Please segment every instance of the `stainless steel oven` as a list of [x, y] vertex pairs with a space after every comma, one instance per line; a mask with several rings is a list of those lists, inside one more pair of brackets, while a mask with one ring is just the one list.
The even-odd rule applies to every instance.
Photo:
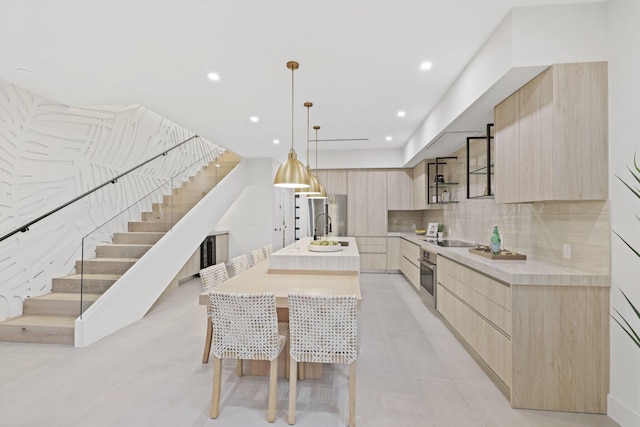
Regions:
[[436, 254], [423, 249], [422, 256], [418, 259], [420, 263], [420, 284], [422, 289], [426, 291], [427, 295], [426, 296], [431, 306], [435, 307], [436, 273]]

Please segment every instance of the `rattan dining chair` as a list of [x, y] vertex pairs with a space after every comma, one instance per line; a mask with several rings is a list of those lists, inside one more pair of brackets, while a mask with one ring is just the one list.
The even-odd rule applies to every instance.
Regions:
[[355, 295], [329, 296], [288, 294], [290, 343], [289, 404], [288, 424], [295, 424], [296, 401], [297, 363], [302, 362], [349, 364], [349, 406], [348, 423], [350, 427], [355, 427], [356, 417], [355, 411], [356, 397], [357, 318], [357, 299]]
[[253, 265], [256, 265], [261, 262], [265, 260], [264, 255], [264, 253], [262, 249], [256, 249], [251, 251], [251, 258]]
[[[228, 271], [224, 262], [204, 268], [199, 272], [202, 284], [203, 291], [209, 291], [219, 284], [229, 279]], [[212, 324], [211, 320], [212, 306], [207, 304], [207, 329], [204, 352], [203, 356], [202, 363], [208, 363], [211, 345], [212, 335]]]
[[271, 293], [249, 294], [237, 294], [214, 292], [210, 293], [210, 300], [214, 308], [212, 313], [213, 333], [214, 372], [211, 411], [210, 418], [218, 418], [220, 402], [222, 359], [235, 359], [266, 360], [270, 361], [269, 399], [268, 422], [275, 422], [277, 390], [278, 357], [287, 342], [288, 334], [288, 325], [284, 323], [278, 323], [277, 316], [275, 295]]
[[250, 268], [248, 258], [246, 254], [242, 254], [235, 257], [230, 260], [234, 276]]
[[269, 245], [265, 245], [262, 249], [264, 253], [264, 257], [265, 259], [269, 259], [272, 252], [273, 252], [273, 248], [272, 244], [267, 244]]

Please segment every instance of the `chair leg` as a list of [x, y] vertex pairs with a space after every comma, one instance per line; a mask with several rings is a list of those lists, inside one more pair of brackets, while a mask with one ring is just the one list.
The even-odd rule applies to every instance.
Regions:
[[213, 418], [217, 418], [219, 413], [219, 409], [221, 389], [222, 360], [214, 356], [214, 373], [213, 384], [212, 399], [210, 417]]
[[278, 369], [278, 357], [275, 357], [270, 363], [270, 373], [269, 396], [268, 423], [273, 423], [275, 420], [277, 393]]
[[242, 359], [238, 359], [237, 362], [237, 375], [238, 377], [242, 377], [243, 375], [243, 361]]
[[355, 427], [356, 423], [356, 362], [354, 361], [350, 364], [349, 371], [349, 419], [348, 423], [349, 427]]
[[298, 362], [299, 368], [299, 378], [301, 381], [305, 379], [305, 364], [304, 362], [300, 362], [299, 364]]
[[288, 419], [288, 423], [291, 425], [295, 424], [296, 401], [297, 391], [297, 364], [296, 360], [290, 358], [289, 366], [290, 364], [289, 383], [289, 400]]
[[212, 323], [211, 319], [208, 315], [206, 319], [207, 321], [207, 330], [205, 342], [204, 352], [203, 356], [202, 363], [208, 363], [210, 352], [211, 345], [212, 341]]

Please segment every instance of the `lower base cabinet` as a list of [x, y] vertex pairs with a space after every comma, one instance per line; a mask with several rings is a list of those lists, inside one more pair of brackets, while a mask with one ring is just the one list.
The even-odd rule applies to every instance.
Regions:
[[385, 273], [387, 269], [387, 237], [355, 237], [359, 252], [360, 258], [360, 272]]
[[445, 257], [438, 256], [438, 276], [437, 309], [450, 324], [508, 388], [511, 406], [517, 408], [593, 413], [606, 413], [609, 378], [609, 287], [545, 285], [513, 285], [496, 280]]
[[410, 282], [418, 291], [420, 287], [420, 268], [418, 259], [421, 255], [421, 250], [420, 246], [405, 239], [400, 239], [400, 252], [401, 256], [400, 263], [400, 269], [402, 273]]

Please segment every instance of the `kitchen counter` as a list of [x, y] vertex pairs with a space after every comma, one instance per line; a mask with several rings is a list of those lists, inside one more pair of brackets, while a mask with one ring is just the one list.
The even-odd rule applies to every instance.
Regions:
[[410, 233], [389, 233], [389, 236], [399, 237], [419, 245], [422, 249], [431, 251], [499, 280], [512, 285], [537, 285], [610, 287], [611, 280], [609, 275], [598, 274], [583, 270], [533, 259], [528, 259], [523, 261], [515, 260], [493, 260], [469, 253], [468, 248], [448, 248], [425, 242], [425, 236]]
[[284, 248], [272, 253], [269, 259], [269, 273], [321, 274], [322, 275], [358, 275], [360, 268], [360, 258], [358, 249], [355, 238], [351, 237], [332, 237], [327, 239], [349, 243], [347, 246], [342, 246], [340, 251], [332, 252], [315, 252], [309, 250], [309, 243], [313, 238], [307, 237], [288, 245]]

